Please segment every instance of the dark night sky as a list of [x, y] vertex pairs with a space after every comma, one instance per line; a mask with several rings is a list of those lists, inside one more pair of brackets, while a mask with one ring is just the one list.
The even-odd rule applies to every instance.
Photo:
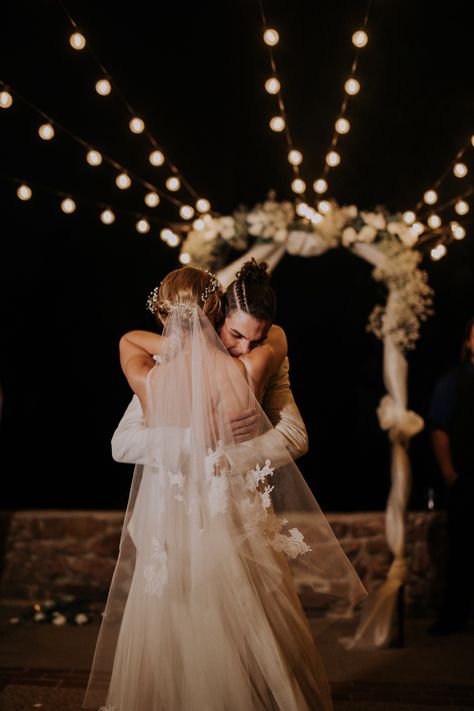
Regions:
[[[148, 292], [177, 264], [178, 253], [161, 242], [157, 225], [147, 237], [136, 234], [132, 217], [118, 211], [115, 225], [105, 228], [98, 220], [98, 202], [135, 212], [141, 210], [143, 189], [135, 187], [124, 193], [115, 190], [111, 168], [90, 169], [84, 161], [84, 150], [60, 131], [50, 144], [37, 138], [38, 115], [17, 100], [11, 110], [0, 112], [2, 234], [1, 245], [1, 382], [3, 398], [0, 456], [3, 479], [13, 482], [2, 503], [2, 508], [125, 508], [132, 466], [116, 464], [110, 456], [110, 438], [131, 395], [119, 367], [117, 346], [120, 335], [131, 328], [153, 328], [153, 320], [144, 307]], [[290, 177], [282, 135], [271, 133], [266, 126], [275, 102], [262, 89], [270, 67], [262, 40], [259, 7], [255, 0], [149, 3], [137, 0], [121, 9], [115, 3], [70, 1], [66, 6], [123, 93], [184, 176], [223, 215], [243, 204], [252, 207], [274, 188], [279, 199], [290, 198]], [[392, 211], [410, 208], [443, 172], [473, 131], [472, 32], [467, 2], [452, 0], [436, 10], [429, 1], [374, 0], [369, 21], [369, 46], [360, 54], [359, 73], [363, 91], [348, 104], [352, 130], [343, 142], [343, 165], [333, 173], [331, 198], [366, 210], [382, 204]], [[324, 510], [384, 509], [390, 483], [388, 439], [378, 426], [375, 410], [383, 392], [381, 343], [365, 330], [370, 311], [384, 299], [367, 263], [341, 248], [314, 259], [285, 256], [271, 278], [279, 297], [278, 319], [288, 334], [293, 390], [310, 432], [310, 452], [298, 463]], [[128, 115], [117, 97], [99, 98], [93, 89], [99, 71], [90, 54], [74, 52], [67, 43], [71, 27], [58, 2], [9, 0], [4, 15], [0, 79], [62, 125], [142, 177], [160, 183], [162, 177], [147, 164], [149, 143], [127, 131]], [[276, 54], [294, 143], [304, 151], [307, 182], [319, 174], [353, 56], [350, 36], [364, 18], [367, 2], [265, 1], [268, 23], [277, 27], [282, 39]], [[452, 245], [441, 262], [422, 261], [435, 292], [435, 313], [423, 326], [416, 350], [409, 353], [409, 406], [424, 416], [435, 379], [457, 361], [463, 323], [474, 311], [474, 235], [470, 226], [466, 240]], [[425, 432], [411, 443], [414, 481], [411, 508], [424, 508], [428, 485], [442, 491]], [[57, 198], [44, 187], [72, 193], [79, 207], [72, 217], [60, 213]], [[10, 177], [21, 178], [37, 188], [30, 203], [19, 203]], [[175, 219], [176, 210], [163, 206], [155, 213], [164, 220]], [[443, 200], [452, 197], [455, 186], [447, 180]]]

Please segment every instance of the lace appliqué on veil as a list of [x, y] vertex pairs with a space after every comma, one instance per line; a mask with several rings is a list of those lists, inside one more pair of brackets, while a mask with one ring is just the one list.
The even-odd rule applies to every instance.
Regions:
[[145, 584], [144, 593], [151, 595], [161, 597], [168, 580], [168, 554], [161, 542], [153, 538], [153, 548], [152, 559], [158, 562], [155, 564], [149, 564], [144, 567], [143, 574], [146, 580]]
[[252, 494], [241, 502], [241, 509], [246, 519], [245, 527], [248, 531], [262, 535], [268, 544], [272, 546], [276, 551], [285, 553], [289, 557], [293, 559], [312, 550], [304, 541], [304, 535], [295, 527], [289, 530], [289, 535], [281, 532], [282, 528], [288, 524], [288, 519], [279, 519], [272, 510], [271, 492], [275, 489], [267, 483], [268, 477], [273, 476], [274, 468], [271, 467], [271, 461], [267, 459], [263, 468], [257, 463], [255, 469], [248, 471], [245, 480], [245, 488]]

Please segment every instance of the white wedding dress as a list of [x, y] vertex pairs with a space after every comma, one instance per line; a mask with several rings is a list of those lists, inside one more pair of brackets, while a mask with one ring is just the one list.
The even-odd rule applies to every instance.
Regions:
[[[243, 444], [233, 442], [228, 415], [257, 404], [249, 385], [198, 308], [168, 317], [166, 335], [169, 348], [161, 354], [161, 362], [151, 372], [148, 384], [148, 414], [141, 435], [130, 429], [130, 449], [137, 464], [124, 523], [119, 556], [102, 622], [83, 708], [131, 711], [329, 711], [332, 705], [327, 677], [293, 581], [288, 559], [307, 556], [326, 597], [333, 593], [353, 606], [366, 592], [290, 456], [262, 412], [259, 436]], [[291, 525], [291, 512], [303, 508], [314, 517], [314, 524], [306, 535]], [[327, 581], [336, 572], [336, 586]]]

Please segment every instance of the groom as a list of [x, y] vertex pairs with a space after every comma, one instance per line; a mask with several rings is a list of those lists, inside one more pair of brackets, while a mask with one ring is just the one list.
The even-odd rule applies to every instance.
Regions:
[[[297, 459], [308, 451], [308, 438], [306, 428], [296, 403], [290, 386], [288, 357], [285, 357], [279, 368], [270, 377], [264, 392], [261, 404], [262, 408], [272, 424], [282, 444], [292, 459]], [[224, 298], [224, 311], [226, 315], [223, 323], [219, 330], [219, 336], [231, 356], [239, 357], [264, 344], [266, 336], [272, 325], [271, 318], [257, 318], [251, 314], [261, 312], [261, 303], [256, 304], [252, 302], [250, 288], [245, 299], [232, 297], [240, 292], [239, 277], [229, 285]], [[134, 396], [112, 437], [112, 456], [117, 462], [140, 463], [141, 453], [145, 451], [148, 436], [148, 432], [138, 398]], [[236, 442], [243, 442], [253, 436], [255, 425], [258, 419], [257, 414], [252, 408], [241, 412], [231, 420], [232, 431]], [[133, 448], [129, 445], [133, 439]], [[128, 435], [133, 431], [133, 438]]]

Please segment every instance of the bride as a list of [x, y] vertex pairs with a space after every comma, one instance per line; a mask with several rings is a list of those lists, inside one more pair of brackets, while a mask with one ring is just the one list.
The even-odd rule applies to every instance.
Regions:
[[[148, 350], [128, 339], [121, 341], [121, 364], [131, 387], [140, 400], [148, 432], [137, 458], [122, 534], [119, 555], [101, 625], [83, 708], [116, 711], [330, 711], [332, 704], [328, 680], [293, 581], [288, 559], [300, 558], [306, 562], [315, 592], [326, 602], [336, 600], [352, 608], [367, 593], [290, 455], [262, 410], [256, 395], [262, 392], [265, 378], [286, 356], [286, 340], [281, 328], [270, 328], [263, 348], [256, 348], [241, 359], [230, 356], [215, 331], [221, 317], [221, 286], [209, 272], [184, 266], [168, 274], [159, 287], [157, 305], [164, 328]], [[237, 413], [254, 408], [259, 419], [251, 438], [243, 441], [233, 436], [232, 421]]]

